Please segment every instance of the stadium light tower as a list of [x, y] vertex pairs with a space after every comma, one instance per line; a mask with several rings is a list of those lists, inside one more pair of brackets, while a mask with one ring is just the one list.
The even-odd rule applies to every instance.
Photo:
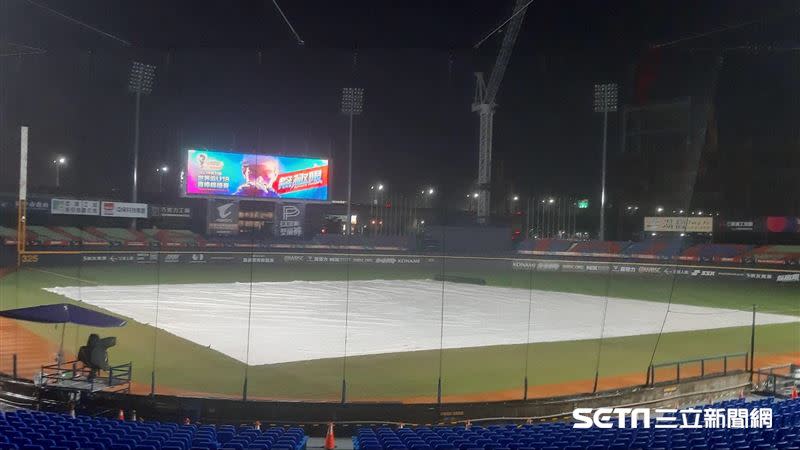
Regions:
[[159, 175], [159, 192], [163, 192], [163, 176], [167, 173], [168, 173], [169, 168], [165, 165], [161, 165], [163, 166], [156, 168], [156, 171]]
[[[360, 115], [363, 111], [363, 106], [364, 88], [342, 88], [341, 112], [349, 116], [349, 130], [348, 153], [348, 179], [347, 202], [347, 222], [350, 223], [352, 198], [351, 199], [352, 189], [352, 158], [353, 136], [353, 124], [355, 115]], [[348, 225], [347, 230], [348, 235], [352, 234], [352, 226]], [[382, 190], [382, 185], [380, 185], [378, 190]]]
[[604, 240], [605, 236], [605, 226], [604, 222], [606, 195], [606, 175], [607, 153], [607, 141], [608, 113], [617, 111], [618, 95], [618, 87], [616, 83], [603, 83], [594, 85], [594, 112], [603, 112], [603, 118], [602, 163], [600, 215], [599, 240]]
[[60, 188], [60, 171], [61, 167], [66, 165], [67, 161], [66, 157], [62, 156], [58, 156], [57, 158], [53, 160], [53, 164], [55, 168], [56, 174], [55, 180], [57, 189], [58, 188]]
[[[151, 93], [155, 76], [156, 66], [135, 61], [134, 60], [131, 65], [128, 88], [135, 96], [134, 138], [133, 148], [134, 152], [132, 198], [133, 203], [137, 203], [138, 179], [138, 168], [139, 134], [140, 106], [142, 94], [147, 95]], [[133, 226], [136, 227], [136, 219], [133, 219]]]

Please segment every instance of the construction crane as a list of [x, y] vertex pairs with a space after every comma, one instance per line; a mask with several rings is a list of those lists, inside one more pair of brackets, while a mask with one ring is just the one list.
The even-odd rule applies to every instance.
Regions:
[[491, 160], [492, 152], [493, 124], [494, 111], [496, 106], [495, 99], [509, 62], [527, 7], [532, 0], [516, 0], [513, 14], [507, 22], [503, 42], [487, 85], [481, 72], [475, 73], [476, 81], [474, 100], [472, 106], [472, 111], [478, 113], [480, 122], [479, 135], [478, 193], [477, 204], [477, 215], [478, 223], [485, 224], [489, 221], [490, 209]]

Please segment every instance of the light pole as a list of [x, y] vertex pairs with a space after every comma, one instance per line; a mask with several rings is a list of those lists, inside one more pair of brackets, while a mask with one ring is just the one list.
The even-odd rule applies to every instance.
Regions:
[[363, 102], [364, 92], [363, 88], [342, 88], [341, 112], [349, 116], [349, 130], [348, 153], [348, 179], [347, 202], [347, 235], [352, 234], [351, 220], [352, 188], [352, 158], [353, 136], [353, 128], [354, 116], [362, 114], [363, 108]]
[[61, 166], [63, 166], [67, 163], [66, 157], [62, 156], [58, 156], [57, 158], [53, 160], [53, 163], [55, 167], [56, 175], [55, 180], [57, 189], [58, 188], [60, 188], [60, 170]]
[[167, 173], [169, 169], [168, 166], [164, 165], [156, 169], [156, 171], [159, 175], [159, 192], [160, 194], [163, 190], [163, 175]]
[[605, 226], [604, 222], [606, 194], [606, 175], [607, 153], [607, 139], [608, 113], [617, 111], [618, 92], [618, 87], [616, 83], [594, 84], [594, 112], [603, 112], [603, 130], [602, 153], [602, 171], [600, 213], [600, 220], [599, 239], [602, 241], [605, 237]]
[[[143, 63], [136, 61], [132, 61], [128, 87], [130, 92], [135, 94], [134, 140], [133, 147], [134, 154], [133, 175], [132, 198], [133, 203], [137, 203], [138, 181], [138, 168], [139, 134], [140, 104], [142, 94], [151, 94], [155, 73], [156, 66]], [[135, 217], [132, 222], [133, 228], [137, 227]]]

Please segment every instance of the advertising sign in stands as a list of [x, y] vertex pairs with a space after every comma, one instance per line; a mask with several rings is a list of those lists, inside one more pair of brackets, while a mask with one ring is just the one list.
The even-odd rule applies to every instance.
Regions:
[[187, 207], [183, 207], [161, 206], [151, 205], [149, 210], [150, 212], [150, 217], [157, 218], [182, 218], [187, 219], [191, 218], [191, 208]]
[[207, 211], [207, 233], [214, 235], [234, 235], [239, 233], [239, 214], [238, 201], [225, 201], [209, 199]]
[[87, 200], [65, 199], [53, 198], [50, 203], [50, 208], [51, 214], [72, 215], [81, 215], [96, 216], [100, 215], [100, 202], [98, 201]]
[[711, 233], [713, 230], [713, 217], [644, 217], [644, 231], [651, 232], [677, 232], [700, 233]]
[[752, 220], [728, 220], [722, 223], [724, 229], [728, 231], [754, 231], [755, 227], [755, 222]]
[[303, 235], [303, 227], [305, 212], [305, 204], [299, 203], [277, 203], [276, 208], [277, 219], [275, 222], [275, 235], [282, 237], [299, 237]]
[[108, 217], [137, 218], [147, 218], [148, 210], [147, 204], [139, 203], [131, 203], [107, 201], [102, 201], [101, 216]]
[[769, 216], [766, 220], [767, 231], [774, 233], [800, 233], [800, 217]]

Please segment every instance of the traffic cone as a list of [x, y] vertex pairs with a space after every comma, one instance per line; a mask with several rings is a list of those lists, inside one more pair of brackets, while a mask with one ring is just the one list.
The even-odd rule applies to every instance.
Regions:
[[798, 399], [798, 390], [796, 385], [792, 387], [791, 395], [791, 399], [796, 400], [794, 399]]
[[125, 417], [123, 409], [120, 409], [118, 415], [118, 420], [124, 421], [125, 419]]
[[324, 444], [324, 448], [327, 450], [333, 450], [335, 447], [334, 426], [333, 422], [329, 422]]
[[466, 429], [470, 429], [471, 425], [471, 421], [467, 421], [465, 427]]

